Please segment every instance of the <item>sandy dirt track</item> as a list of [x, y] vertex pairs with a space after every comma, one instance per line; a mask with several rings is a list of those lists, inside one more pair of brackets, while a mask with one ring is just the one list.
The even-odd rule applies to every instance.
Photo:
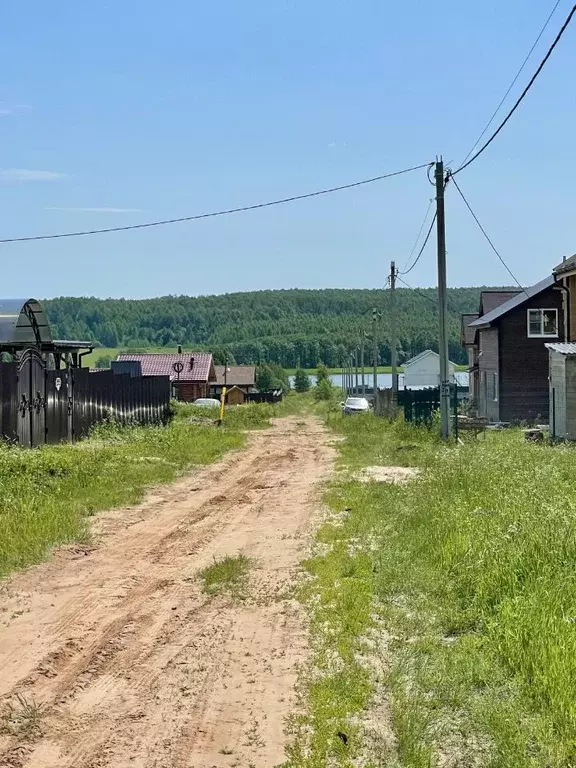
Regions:
[[[311, 539], [313, 518], [319, 507], [318, 484], [328, 476], [334, 458], [327, 433], [314, 417], [277, 419], [272, 429], [250, 434], [247, 448], [150, 493], [144, 504], [99, 515], [95, 523], [98, 546], [60, 550], [50, 561], [18, 575], [0, 586], [0, 710], [20, 712], [23, 702], [43, 706], [35, 729], [13, 724], [0, 732], [0, 766], [7, 768], [206, 768], [232, 766], [271, 768], [284, 760], [285, 719], [293, 707], [297, 665], [305, 659], [307, 638], [303, 617], [289, 590], [298, 580], [299, 564]], [[246, 602], [202, 594], [197, 571], [221, 556], [242, 553], [255, 559]]]

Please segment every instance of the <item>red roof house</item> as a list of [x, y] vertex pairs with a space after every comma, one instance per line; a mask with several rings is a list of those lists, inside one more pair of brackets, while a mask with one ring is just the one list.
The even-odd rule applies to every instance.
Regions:
[[216, 375], [212, 355], [207, 353], [190, 353], [133, 353], [125, 353], [118, 355], [117, 361], [140, 361], [143, 376], [169, 376], [173, 385], [175, 396], [180, 400], [189, 402], [201, 397], [208, 397], [210, 383], [216, 381]]

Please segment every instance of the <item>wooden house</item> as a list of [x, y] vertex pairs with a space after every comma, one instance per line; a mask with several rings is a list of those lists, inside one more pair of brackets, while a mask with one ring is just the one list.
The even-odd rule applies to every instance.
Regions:
[[120, 354], [117, 359], [120, 362], [134, 361], [140, 363], [142, 376], [169, 376], [172, 383], [173, 394], [176, 399], [187, 402], [192, 402], [198, 398], [209, 397], [211, 384], [217, 380], [212, 354], [192, 352], [193, 353], [128, 353]]
[[474, 329], [469, 328], [470, 323], [478, 319], [479, 313], [470, 313], [468, 314], [463, 314], [461, 320], [461, 344], [466, 350], [468, 355], [469, 385], [468, 397], [471, 402], [476, 402], [478, 394], [477, 374], [478, 368], [478, 350], [475, 341], [476, 333]]
[[576, 254], [567, 258], [553, 269], [553, 273], [558, 283], [564, 288], [566, 300], [564, 304], [564, 322], [566, 330], [566, 340], [570, 342], [576, 341]]
[[210, 390], [210, 395], [219, 398], [223, 387], [226, 386], [227, 390], [226, 402], [230, 405], [242, 404], [246, 402], [250, 393], [255, 392], [255, 366], [235, 366], [215, 366], [215, 381], [211, 383]]
[[472, 349], [468, 351], [476, 362], [470, 372], [475, 382], [478, 415], [492, 422], [549, 421], [549, 355], [545, 342], [564, 341], [564, 290], [552, 274], [533, 287], [519, 291], [486, 291], [481, 296], [479, 317], [465, 326], [467, 343]]

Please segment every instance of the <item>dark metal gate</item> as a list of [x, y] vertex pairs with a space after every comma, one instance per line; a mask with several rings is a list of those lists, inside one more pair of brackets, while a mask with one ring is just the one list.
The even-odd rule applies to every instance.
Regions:
[[18, 365], [18, 414], [17, 433], [19, 443], [25, 447], [32, 447], [42, 444], [46, 439], [46, 370], [44, 361], [40, 353], [34, 349], [26, 349], [22, 355]]

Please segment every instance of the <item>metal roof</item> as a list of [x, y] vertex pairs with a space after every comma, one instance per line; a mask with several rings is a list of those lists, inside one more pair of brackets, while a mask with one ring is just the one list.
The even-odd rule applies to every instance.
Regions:
[[[411, 365], [430, 355], [432, 355], [439, 359], [439, 354], [432, 350], [428, 349], [418, 354], [407, 361], [403, 365], [404, 370]], [[456, 364], [449, 360], [449, 365], [454, 365]]]
[[492, 311], [483, 315], [469, 325], [470, 328], [484, 328], [489, 327], [491, 323], [499, 319], [506, 314], [545, 290], [553, 286], [556, 281], [554, 275], [550, 275], [535, 285], [525, 289], [512, 297]]
[[475, 328], [469, 328], [471, 323], [478, 319], [479, 315], [478, 313], [468, 313], [461, 316], [462, 329], [461, 330], [461, 341], [464, 346], [473, 345], [475, 341], [476, 333]]
[[[118, 355], [117, 361], [140, 361], [143, 376], [169, 376], [172, 380], [202, 382], [215, 381], [216, 376], [214, 369], [212, 354], [196, 353], [147, 353], [135, 354], [125, 353]], [[177, 372], [181, 364], [181, 371]]]
[[437, 357], [439, 357], [438, 353], [437, 353], [432, 350], [428, 349], [420, 353], [408, 360], [403, 364], [403, 367], [406, 368], [427, 356], [431, 354]]
[[231, 386], [255, 386], [255, 366], [229, 366], [225, 378], [225, 366], [215, 365], [216, 385], [224, 385], [225, 379], [227, 384]]
[[576, 270], [576, 253], [566, 259], [554, 268], [553, 273], [556, 275], [561, 275], [562, 273], [569, 272]]
[[52, 342], [51, 330], [40, 302], [35, 299], [0, 299], [0, 344], [7, 345], [36, 345]]
[[481, 314], [483, 315], [488, 314], [507, 301], [523, 291], [518, 290], [492, 290], [482, 291], [480, 295], [480, 300]]
[[545, 346], [552, 351], [556, 352], [562, 355], [569, 356], [576, 356], [576, 343], [572, 342], [566, 342], [562, 343], [546, 343]]

